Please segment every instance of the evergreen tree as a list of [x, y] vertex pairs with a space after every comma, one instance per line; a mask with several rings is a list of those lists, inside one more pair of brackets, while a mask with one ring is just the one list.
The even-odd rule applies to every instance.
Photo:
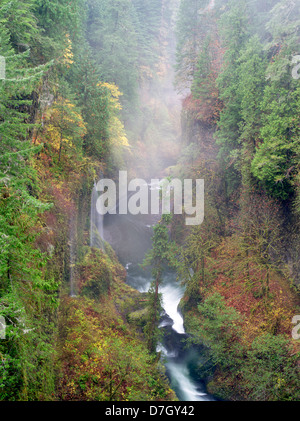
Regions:
[[298, 81], [292, 78], [291, 57], [297, 49], [300, 37], [299, 28], [299, 18], [300, 14], [299, 5], [293, 2], [279, 2], [273, 9], [267, 27], [272, 36], [272, 41], [267, 45], [268, 51], [272, 58], [266, 71], [268, 85], [265, 90], [262, 105], [263, 116], [260, 133], [261, 143], [257, 145], [256, 153], [252, 163], [252, 171], [255, 177], [260, 180], [269, 193], [278, 198], [287, 199], [294, 191], [294, 178], [298, 171], [299, 153], [299, 98], [300, 90]]
[[[197, 69], [195, 72], [191, 88], [192, 99], [194, 100], [196, 109], [195, 117], [205, 123], [212, 125], [218, 121], [222, 105], [222, 104], [219, 98], [219, 93], [216, 82], [218, 74], [220, 70], [221, 62], [221, 55], [219, 42], [217, 34], [210, 34], [210, 32], [203, 44], [197, 60]], [[215, 29], [217, 31], [216, 26]]]
[[221, 32], [223, 40], [223, 46], [225, 49], [223, 70], [222, 69], [217, 81], [220, 92], [220, 98], [224, 103], [224, 107], [220, 115], [220, 120], [218, 124], [217, 141], [221, 145], [221, 149], [225, 156], [238, 147], [239, 129], [239, 125], [241, 118], [240, 114], [241, 104], [241, 99], [238, 90], [238, 82], [240, 78], [240, 66], [239, 61], [241, 52], [249, 35], [249, 30], [247, 23], [246, 5], [244, 0], [240, 0], [237, 2], [230, 2], [228, 11], [221, 17]]
[[238, 94], [241, 99], [241, 120], [239, 124], [240, 137], [239, 141], [241, 146], [240, 169], [242, 176], [243, 189], [251, 189], [253, 183], [251, 175], [251, 165], [255, 152], [255, 146], [259, 143], [262, 111], [261, 106], [265, 84], [265, 80], [266, 62], [260, 41], [256, 35], [249, 40], [241, 54], [239, 61], [240, 65], [239, 72], [239, 79]]
[[135, 14], [132, 2], [128, 0], [116, 0], [112, 2], [109, 0], [89, 0], [89, 7], [88, 32], [88, 39], [93, 50], [93, 55], [96, 62], [99, 67], [102, 81], [116, 84], [124, 95], [123, 100], [124, 109], [129, 110], [133, 105], [136, 99], [138, 74], [137, 67], [137, 35], [134, 25], [134, 21]]
[[205, 8], [207, 1], [205, 0], [181, 0], [178, 15], [176, 30], [177, 43], [176, 56], [176, 85], [179, 90], [184, 90], [190, 87], [196, 68], [197, 59], [200, 49], [200, 48], [206, 38], [205, 31], [207, 27], [206, 18], [208, 17], [200, 12]]
[[138, 42], [137, 44], [139, 55], [139, 62], [140, 66], [148, 66], [152, 67], [156, 61], [159, 53], [158, 48], [158, 43], [159, 29], [161, 21], [162, 9], [162, 0], [133, 0], [136, 18], [135, 23], [135, 28], [137, 35]]
[[70, 1], [66, 0], [33, 0], [34, 4], [34, 11], [38, 25], [43, 30], [35, 40], [34, 46], [38, 60], [47, 61], [54, 58], [59, 60], [62, 56], [65, 46], [64, 38], [67, 33], [71, 35], [72, 39], [79, 36], [85, 29], [87, 8], [86, 4], [86, 0], [74, 0]]

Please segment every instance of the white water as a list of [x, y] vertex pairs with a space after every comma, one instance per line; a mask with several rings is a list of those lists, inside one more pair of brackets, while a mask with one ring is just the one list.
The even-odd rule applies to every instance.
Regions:
[[162, 286], [159, 290], [162, 294], [162, 305], [164, 309], [167, 314], [173, 321], [172, 327], [177, 333], [181, 334], [185, 333], [183, 322], [183, 318], [178, 311], [178, 306], [183, 295], [183, 289], [179, 286], [175, 284], [171, 284], [167, 284]]
[[[167, 345], [158, 344], [157, 348], [157, 352], [161, 352], [164, 359], [171, 386], [175, 391], [180, 401], [210, 401], [214, 400], [212, 396], [208, 395], [199, 384], [198, 384], [191, 378], [191, 374], [188, 365], [188, 359], [184, 356], [180, 356], [180, 348], [179, 344], [181, 337], [183, 338], [185, 334], [184, 321], [181, 315], [178, 311], [178, 306], [185, 290], [175, 281], [175, 275], [165, 275], [164, 283], [160, 286], [159, 291], [162, 295], [162, 306], [167, 316], [162, 321], [159, 326], [161, 328], [172, 326], [172, 331], [174, 331], [174, 337], [172, 345], [173, 349], [168, 349]], [[141, 292], [147, 292], [150, 286], [150, 280], [146, 277], [138, 273], [131, 274], [132, 264], [128, 262], [125, 267], [128, 271], [128, 280], [130, 285]]]
[[168, 351], [162, 344], [158, 344], [156, 351], [159, 352], [161, 352], [165, 357], [172, 358], [176, 358], [178, 355], [179, 354], [175, 351]]
[[205, 392], [200, 391], [198, 386], [193, 381], [190, 377], [189, 369], [185, 363], [181, 364], [177, 362], [167, 362], [165, 367], [169, 370], [169, 374], [171, 379], [171, 387], [177, 389], [177, 393], [180, 399], [184, 401], [206, 401], [211, 400]]
[[70, 259], [69, 275], [70, 279], [70, 296], [72, 297], [76, 297], [75, 288], [75, 280], [76, 276], [75, 272], [76, 264], [76, 228], [77, 222], [74, 216], [74, 214], [70, 221], [69, 241]]
[[98, 194], [96, 186], [96, 182], [94, 182], [94, 186], [92, 192], [91, 200], [90, 221], [90, 247], [95, 247], [104, 250], [104, 244], [103, 246], [104, 237], [103, 220], [103, 216], [98, 213], [96, 207], [96, 203], [98, 199]]
[[[183, 360], [179, 362], [176, 358], [177, 356], [177, 352], [168, 350], [159, 343], [158, 350], [166, 357], [167, 361], [165, 365], [168, 371], [171, 382], [171, 386], [175, 389], [180, 400], [187, 401], [204, 401], [213, 400], [205, 392], [200, 390], [198, 385], [191, 379], [190, 372], [186, 361]], [[166, 313], [173, 320], [172, 329], [179, 334], [185, 334], [184, 323], [182, 316], [178, 311], [178, 306], [184, 293], [183, 288], [174, 281], [169, 280], [159, 289], [162, 294], [162, 305]], [[163, 323], [159, 326], [163, 328]]]
[[70, 216], [69, 225], [69, 243], [68, 241], [69, 249], [69, 275], [70, 295], [72, 297], [76, 297], [76, 271], [77, 249], [77, 214], [74, 210]]

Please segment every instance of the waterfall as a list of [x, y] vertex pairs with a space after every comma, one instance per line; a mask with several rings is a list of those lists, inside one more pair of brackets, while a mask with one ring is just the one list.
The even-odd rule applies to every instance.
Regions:
[[162, 294], [163, 300], [162, 304], [165, 311], [167, 315], [171, 318], [173, 322], [172, 327], [176, 332], [180, 334], [184, 334], [185, 332], [182, 315], [178, 311], [178, 306], [183, 295], [183, 290], [179, 285], [169, 283], [164, 285], [159, 289]]
[[76, 228], [77, 224], [76, 217], [72, 215], [69, 226], [69, 252], [70, 256], [69, 260], [70, 264], [69, 272], [70, 286], [70, 296], [72, 297], [76, 296], [74, 282], [75, 284], [75, 279], [76, 273], [75, 275], [76, 259]]
[[94, 184], [91, 197], [90, 222], [90, 247], [95, 247], [104, 250], [104, 238], [103, 219], [103, 215], [100, 215], [97, 211], [96, 205], [98, 198], [97, 185], [95, 181]]
[[[164, 310], [159, 327], [162, 331], [162, 339], [157, 345], [157, 352], [160, 352], [166, 369], [166, 373], [169, 379], [170, 384], [180, 401], [212, 401], [216, 399], [208, 393], [202, 380], [198, 379], [193, 371], [194, 361], [201, 361], [201, 355], [192, 348], [186, 348], [185, 346], [188, 335], [185, 332], [183, 319], [178, 307], [184, 293], [184, 287], [181, 286], [176, 279], [176, 273], [168, 272], [163, 275], [163, 281], [158, 290], [162, 295], [162, 306]], [[126, 263], [127, 275], [127, 284], [141, 292], [148, 292], [151, 281], [151, 275], [144, 273], [136, 264]]]

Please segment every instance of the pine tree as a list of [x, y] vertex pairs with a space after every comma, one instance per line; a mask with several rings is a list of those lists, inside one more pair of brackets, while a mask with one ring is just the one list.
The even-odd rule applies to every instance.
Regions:
[[[44, 280], [43, 271], [47, 258], [35, 245], [41, 213], [51, 206], [39, 201], [37, 175], [32, 164], [33, 156], [40, 151], [43, 145], [35, 146], [31, 143], [30, 135], [34, 126], [33, 96], [42, 77], [52, 63], [42, 66], [30, 67], [29, 50], [18, 54], [19, 45], [25, 27], [30, 35], [28, 16], [18, 15], [20, 20], [15, 25], [11, 32], [7, 11], [11, 5], [5, 2], [0, 9], [0, 17], [3, 24], [0, 29], [0, 53], [6, 66], [0, 84], [0, 210], [0, 309], [7, 322], [6, 337], [0, 344], [1, 359], [6, 362], [0, 367], [1, 375], [0, 399], [28, 399], [28, 378], [33, 375], [33, 365], [41, 355], [34, 351], [34, 343], [46, 350], [47, 346], [44, 336], [33, 329], [45, 329], [43, 317], [46, 312], [49, 317], [48, 332], [52, 331], [51, 321], [57, 286], [52, 279]], [[49, 364], [50, 350], [43, 363], [33, 376], [37, 378], [43, 369]], [[36, 324], [40, 316], [40, 323]], [[24, 330], [28, 334], [25, 338]], [[31, 351], [29, 344], [33, 345]]]
[[88, 39], [93, 51], [94, 58], [100, 70], [102, 81], [116, 84], [124, 95], [122, 102], [126, 110], [131, 108], [134, 104], [136, 99], [138, 74], [137, 67], [137, 36], [134, 24], [134, 9], [131, 1], [127, 0], [116, 0], [112, 2], [109, 0], [89, 0], [89, 7], [88, 34]]
[[148, 66], [152, 67], [156, 61], [159, 53], [158, 48], [158, 43], [159, 29], [161, 21], [162, 7], [162, 0], [133, 0], [136, 18], [135, 25], [138, 41], [137, 45], [139, 54], [139, 66]]
[[275, 198], [288, 199], [294, 192], [294, 181], [298, 170], [299, 154], [299, 98], [300, 90], [298, 81], [292, 78], [291, 57], [297, 49], [300, 37], [299, 28], [299, 22], [300, 12], [298, 3], [288, 2], [279, 2], [273, 9], [267, 27], [273, 38], [267, 45], [268, 52], [271, 57], [266, 73], [268, 84], [265, 90], [262, 105], [263, 114], [260, 135], [261, 141], [258, 145], [251, 167], [254, 175]]
[[201, 47], [206, 37], [205, 33], [207, 28], [207, 16], [200, 13], [205, 7], [207, 2], [204, 0], [181, 0], [178, 15], [176, 30], [177, 45], [176, 56], [176, 85], [178, 90], [182, 91], [190, 87], [196, 68], [198, 55]]
[[239, 72], [239, 79], [238, 94], [241, 99], [241, 120], [239, 124], [240, 137], [239, 141], [241, 146], [240, 169], [242, 176], [242, 184], [244, 189], [251, 189], [253, 183], [251, 171], [251, 163], [255, 153], [255, 149], [259, 142], [262, 112], [261, 105], [266, 82], [265, 81], [266, 61], [262, 47], [257, 36], [255, 36], [249, 40], [241, 54], [239, 61], [240, 65]]
[[239, 63], [240, 55], [248, 36], [249, 32], [247, 24], [246, 6], [244, 0], [239, 0], [239, 2], [230, 2], [228, 11], [221, 17], [221, 32], [223, 40], [223, 46], [226, 50], [224, 56], [224, 62], [223, 67], [217, 81], [220, 92], [220, 98], [225, 105], [220, 115], [220, 120], [218, 124], [217, 141], [221, 145], [221, 149], [226, 156], [238, 146], [240, 116], [241, 100], [238, 90], [238, 83], [240, 76], [240, 67]]

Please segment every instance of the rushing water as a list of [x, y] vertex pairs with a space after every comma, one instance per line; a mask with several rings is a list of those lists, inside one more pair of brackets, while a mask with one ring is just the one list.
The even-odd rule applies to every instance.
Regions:
[[76, 226], [77, 222], [74, 215], [73, 214], [69, 225], [69, 242], [70, 264], [69, 272], [70, 282], [70, 296], [72, 297], [76, 296], [75, 287], [75, 280], [76, 274], [75, 276], [76, 260]]
[[[162, 294], [162, 305], [164, 310], [159, 327], [164, 331], [162, 343], [158, 344], [157, 351], [161, 353], [171, 385], [180, 401], [212, 401], [215, 399], [205, 391], [205, 385], [196, 378], [193, 368], [199, 356], [195, 350], [186, 349], [185, 344], [186, 335], [184, 327], [184, 321], [178, 309], [178, 306], [185, 290], [180, 286], [176, 280], [176, 275], [172, 273], [165, 274], [163, 282], [158, 291]], [[127, 283], [141, 292], [146, 292], [149, 288], [151, 279], [140, 271], [137, 266], [131, 263], [126, 263], [127, 274]]]
[[[187, 337], [182, 316], [178, 310], [178, 306], [184, 293], [184, 289], [176, 280], [176, 276], [172, 273], [166, 273], [159, 291], [162, 295], [162, 303], [164, 311], [162, 315], [159, 327], [163, 332], [163, 338], [157, 349], [161, 354], [171, 386], [181, 401], [207, 401], [215, 399], [206, 393], [204, 384], [197, 377], [195, 370], [196, 365], [201, 356], [196, 349], [186, 349], [185, 344]], [[151, 276], [140, 270], [139, 265], [143, 261], [145, 254], [152, 246], [151, 238], [153, 233], [152, 228], [157, 222], [160, 217], [159, 215], [107, 215], [103, 218], [97, 214], [96, 203], [98, 196], [95, 183], [93, 188], [91, 202], [91, 209], [90, 246], [103, 249], [103, 240], [107, 241], [115, 251], [120, 261], [127, 269], [127, 283], [142, 293], [148, 291], [151, 281]], [[180, 128], [176, 125], [180, 119], [181, 100], [174, 90], [173, 84], [174, 74], [172, 70], [175, 59], [175, 35], [173, 25], [167, 25], [168, 17], [162, 15], [162, 23], [167, 30], [162, 32], [166, 38], [162, 39], [169, 48], [162, 48], [163, 60], [168, 66], [168, 77], [163, 79], [161, 88], [164, 94], [158, 98], [152, 91], [152, 86], [144, 86], [143, 102], [148, 102], [150, 111], [154, 104], [161, 103], [161, 108], [170, 110], [169, 115], [170, 130], [167, 134], [163, 131], [162, 141], [180, 138]], [[149, 194], [156, 198], [160, 186], [154, 183], [147, 183], [149, 187]], [[157, 173], [163, 168], [173, 164], [165, 162], [158, 172], [154, 164], [153, 172]], [[214, 6], [215, 1], [211, 0], [206, 10], [211, 10]], [[175, 21], [176, 8], [175, 6], [173, 20]], [[179, 8], [179, 1], [175, 2]], [[165, 120], [162, 124], [165, 128]]]
[[[185, 342], [187, 338], [184, 326], [184, 321], [178, 307], [185, 290], [178, 282], [174, 273], [166, 272], [159, 290], [162, 296], [162, 305], [165, 313], [161, 315], [159, 328], [163, 330], [163, 338], [157, 349], [161, 354], [171, 386], [180, 401], [210, 401], [215, 399], [207, 393], [203, 382], [198, 379], [195, 370], [196, 365], [201, 356], [195, 349], [186, 349]], [[159, 216], [147, 215], [106, 215], [104, 221], [99, 219], [95, 213], [97, 193], [94, 185], [91, 207], [91, 244], [98, 247], [102, 242], [99, 236], [109, 242], [118, 255], [119, 259], [127, 271], [127, 283], [140, 292], [148, 292], [151, 281], [151, 275], [140, 268], [139, 264], [143, 261], [145, 254], [152, 246], [153, 225], [158, 222]], [[149, 188], [157, 188], [150, 184]]]
[[[183, 295], [183, 289], [178, 285], [174, 282], [167, 282], [169, 283], [164, 283], [160, 289], [160, 293], [162, 294], [162, 300], [163, 300], [162, 304], [165, 311], [172, 321], [173, 322], [172, 327], [177, 333], [181, 334], [185, 334], [183, 318], [178, 311], [178, 306]], [[164, 323], [163, 321], [159, 327], [164, 327]]]
[[90, 246], [99, 248], [103, 250], [104, 248], [103, 243], [104, 239], [103, 220], [104, 220], [103, 216], [98, 213], [96, 208], [96, 204], [98, 197], [97, 186], [95, 181], [94, 183], [91, 198], [90, 222]]

